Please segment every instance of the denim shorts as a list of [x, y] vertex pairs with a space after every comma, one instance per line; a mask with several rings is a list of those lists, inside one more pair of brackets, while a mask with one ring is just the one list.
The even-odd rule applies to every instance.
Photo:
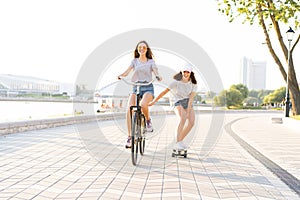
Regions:
[[186, 99], [182, 99], [176, 102], [175, 102], [174, 106], [180, 106], [180, 105], [185, 109], [187, 109], [189, 100], [189, 98], [184, 98]]
[[[147, 92], [151, 94], [152, 94], [153, 98], [154, 96], [154, 88], [152, 82], [151, 84], [144, 86], [140, 86], [140, 96], [143, 97], [143, 95]], [[134, 86], [133, 89], [133, 93], [136, 94], [137, 92], [137, 86]]]

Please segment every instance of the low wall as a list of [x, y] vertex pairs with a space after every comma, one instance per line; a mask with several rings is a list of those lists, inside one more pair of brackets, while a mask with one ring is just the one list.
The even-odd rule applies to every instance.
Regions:
[[[74, 124], [91, 122], [95, 121], [99, 121], [117, 119], [125, 118], [125, 113], [115, 113], [107, 114], [103, 113], [105, 114], [88, 115], [76, 116], [66, 117], [51, 119], [47, 119], [33, 120], [14, 122], [10, 122], [0, 123], [0, 135], [4, 135], [21, 132], [33, 130], [43, 129], [61, 126], [69, 125]], [[157, 111], [150, 114], [154, 115], [169, 114], [173, 114], [173, 111]]]
[[[55, 127], [68, 125], [95, 121], [99, 121], [117, 119], [125, 118], [125, 113], [119, 112], [121, 113], [115, 113], [105, 114], [107, 113], [92, 115], [86, 115], [66, 117], [51, 119], [32, 120], [15, 122], [10, 122], [0, 123], [0, 135], [4, 135], [21, 132], [33, 130], [43, 129]], [[238, 111], [232, 110], [233, 111], [215, 110], [194, 110], [198, 113], [234, 113], [253, 112], [268, 113], [273, 112], [271, 111], [262, 110], [260, 111], [242, 110]], [[174, 110], [163, 110], [161, 111], [155, 111], [151, 112], [151, 115], [165, 115], [174, 114]], [[274, 114], [279, 112], [277, 111], [273, 111]]]

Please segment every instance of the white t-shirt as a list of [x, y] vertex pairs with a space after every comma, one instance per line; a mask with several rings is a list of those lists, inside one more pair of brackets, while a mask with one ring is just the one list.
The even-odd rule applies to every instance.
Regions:
[[173, 103], [186, 98], [189, 98], [189, 96], [192, 92], [196, 92], [197, 90], [197, 85], [192, 83], [191, 81], [185, 83], [181, 81], [176, 81], [178, 80], [174, 81], [167, 87], [170, 89], [171, 95], [171, 101], [173, 101]]
[[152, 59], [148, 59], [146, 63], [144, 63], [140, 62], [138, 58], [136, 58], [132, 60], [131, 65], [134, 69], [134, 72], [132, 76], [131, 81], [134, 82], [140, 81], [143, 82], [151, 82], [152, 80], [152, 72], [155, 67], [157, 70], [157, 67], [154, 60]]

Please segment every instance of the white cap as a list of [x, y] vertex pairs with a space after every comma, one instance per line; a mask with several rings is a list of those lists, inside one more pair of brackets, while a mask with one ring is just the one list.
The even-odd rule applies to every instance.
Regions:
[[183, 73], [185, 71], [192, 72], [192, 66], [190, 65], [184, 65], [181, 70]]

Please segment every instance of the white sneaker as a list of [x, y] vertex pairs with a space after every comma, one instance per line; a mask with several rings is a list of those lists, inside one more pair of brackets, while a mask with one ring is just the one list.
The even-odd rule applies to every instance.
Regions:
[[182, 142], [184, 149], [188, 149], [188, 146], [184, 143]]
[[126, 142], [125, 147], [126, 148], [131, 148], [131, 137], [129, 136]]
[[187, 149], [187, 146], [181, 141], [179, 142], [177, 142], [177, 149], [180, 150]]
[[149, 132], [153, 132], [152, 121], [150, 120], [152, 119], [146, 121], [146, 131]]

